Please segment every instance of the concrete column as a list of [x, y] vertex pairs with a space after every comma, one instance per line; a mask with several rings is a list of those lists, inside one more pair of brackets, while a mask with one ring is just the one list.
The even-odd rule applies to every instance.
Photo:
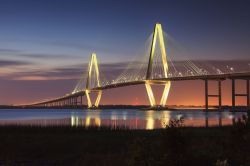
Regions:
[[232, 111], [235, 111], [235, 79], [232, 79]]
[[249, 84], [250, 80], [246, 80], [246, 84], [247, 88], [246, 86], [247, 94], [247, 106], [249, 110], [250, 108], [250, 89]]
[[221, 110], [222, 101], [221, 92], [221, 80], [219, 80], [218, 83], [218, 100], [219, 110]]
[[209, 80], [205, 79], [205, 106], [206, 112], [208, 109], [208, 81]]

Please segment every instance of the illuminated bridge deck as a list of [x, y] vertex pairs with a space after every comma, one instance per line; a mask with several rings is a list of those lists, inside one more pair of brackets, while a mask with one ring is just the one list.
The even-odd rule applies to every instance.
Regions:
[[[202, 80], [217, 80], [236, 79], [244, 79], [249, 80], [250, 78], [250, 72], [242, 72], [240, 73], [232, 73], [213, 75], [208, 75], [192, 76], [188, 76], [174, 77], [155, 79], [149, 80], [149, 81], [161, 83], [162, 82], [171, 81], [175, 81]], [[145, 80], [140, 80], [138, 81], [125, 82], [119, 83], [115, 83], [91, 89], [92, 90], [105, 90], [112, 89], [116, 88], [129, 86], [136, 85], [145, 84]], [[84, 96], [85, 94], [85, 90], [83, 90], [72, 94], [68, 94], [64, 96], [57, 98], [33, 104], [31, 105], [39, 105], [49, 103], [56, 102], [68, 99], [74, 97], [80, 96]]]

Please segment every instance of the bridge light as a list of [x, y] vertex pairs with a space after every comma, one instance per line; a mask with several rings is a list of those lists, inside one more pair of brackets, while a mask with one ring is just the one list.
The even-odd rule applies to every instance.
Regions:
[[217, 74], [223, 74], [221, 70], [219, 69], [217, 69]]

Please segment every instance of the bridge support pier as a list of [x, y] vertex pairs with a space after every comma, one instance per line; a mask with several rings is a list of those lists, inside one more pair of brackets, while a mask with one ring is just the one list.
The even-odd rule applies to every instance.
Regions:
[[250, 86], [249, 88], [250, 84], [250, 80], [249, 79], [245, 81], [247, 81], [247, 104], [249, 110], [250, 108]]
[[208, 81], [210, 80], [206, 79], [205, 80], [205, 110], [207, 111], [209, 108], [208, 109], [209, 105], [209, 97], [214, 97], [218, 98], [218, 109], [221, 110], [222, 101], [221, 88], [221, 80], [219, 79], [220, 80], [216, 80], [214, 81], [218, 81], [218, 94], [209, 94]]
[[81, 94], [80, 99], [80, 105], [83, 106], [83, 102], [82, 98], [83, 96]]
[[165, 107], [166, 105], [166, 103], [168, 96], [171, 84], [171, 82], [169, 81], [161, 82], [163, 81], [158, 82], [160, 81], [152, 81], [146, 80], [145, 84], [146, 88], [146, 89], [150, 103], [151, 107], [153, 107], [157, 106], [157, 104], [152, 90], [151, 85], [156, 84], [164, 85], [164, 88], [162, 96], [159, 104], [161, 107]]
[[[87, 100], [88, 108], [98, 108], [101, 98], [102, 94], [102, 90], [85, 90], [85, 92]], [[94, 104], [92, 102], [90, 96], [91, 92], [97, 92], [97, 96], [95, 101]]]
[[78, 103], [77, 98], [77, 97], [74, 97], [74, 106], [77, 107], [77, 101]]
[[246, 83], [246, 92], [244, 93], [236, 93], [235, 84], [236, 86], [236, 79], [232, 78], [231, 81], [232, 79], [232, 111], [235, 111], [236, 101], [236, 97], [246, 97], [247, 101], [247, 108], [250, 109], [250, 90], [249, 83], [250, 85], [249, 81], [250, 81], [249, 79], [245, 79]]

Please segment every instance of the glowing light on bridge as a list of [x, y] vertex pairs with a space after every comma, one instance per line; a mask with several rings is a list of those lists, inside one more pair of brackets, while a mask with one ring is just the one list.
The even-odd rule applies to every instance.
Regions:
[[[175, 61], [172, 60], [172, 54], [167, 55], [165, 43], [168, 43], [164, 39], [169, 39], [163, 31], [160, 23], [156, 23], [153, 34], [147, 41], [150, 41], [150, 47], [146, 47], [147, 51], [143, 58], [139, 57], [138, 61], [134, 61], [128, 64], [127, 68], [116, 78], [109, 78], [109, 80], [105, 80], [104, 73], [100, 74], [96, 54], [92, 53], [91, 57], [86, 75], [83, 75], [72, 92], [60, 97], [55, 98], [36, 103], [33, 103], [28, 106], [58, 107], [65, 106], [74, 107], [79, 105], [83, 107], [82, 97], [86, 95], [88, 107], [90, 108], [94, 108], [98, 107], [102, 96], [102, 90], [134, 85], [145, 84], [146, 90], [151, 107], [158, 106], [165, 107], [168, 97], [171, 85], [170, 81], [187, 80], [205, 80], [205, 106], [208, 110], [208, 97], [218, 97], [219, 109], [221, 105], [221, 81], [228, 79], [232, 79], [232, 107], [235, 108], [235, 99], [237, 96], [246, 97], [248, 107], [250, 107], [249, 72], [249, 62], [247, 62], [247, 68], [239, 72], [239, 66], [235, 66], [234, 63], [228, 64], [224, 64], [223, 68], [215, 64], [208, 65], [196, 62], [195, 63], [189, 60]], [[242, 79], [246, 81], [246, 92], [243, 94], [239, 94], [235, 92], [235, 79]], [[158, 85], [156, 84], [165, 86], [160, 100], [157, 104], [151, 85]], [[208, 94], [208, 80], [214, 80], [218, 82], [218, 94], [214, 95]], [[90, 95], [97, 92], [97, 96], [93, 104]], [[78, 124], [78, 120], [71, 122], [74, 124]], [[209, 69], [205, 67], [209, 65]], [[85, 82], [87, 86], [83, 86]], [[100, 75], [103, 77], [100, 80]], [[79, 103], [79, 96], [81, 100]]]
[[[168, 71], [167, 56], [164, 41], [163, 33], [162, 29], [161, 24], [157, 23], [155, 26], [155, 28], [152, 41], [151, 49], [148, 66], [145, 84], [147, 92], [149, 98], [150, 104], [152, 107], [157, 105], [153, 92], [151, 86], [153, 84], [159, 84], [159, 82], [159, 81], [153, 81], [149, 79], [151, 79], [152, 71], [152, 66], [155, 54], [156, 44], [158, 38], [159, 42], [159, 43], [162, 61], [163, 66], [164, 76], [166, 79], [168, 76]], [[160, 81], [161, 85], [162, 84], [165, 86], [163, 92], [162, 97], [160, 102], [160, 106], [164, 107], [166, 104], [171, 84], [171, 82], [170, 81], [166, 81], [164, 82]]]
[[96, 101], [95, 99], [94, 107], [98, 108], [101, 98], [102, 94], [102, 90], [90, 90], [94, 87], [91, 86], [92, 80], [91, 82], [92, 75], [93, 65], [95, 70], [94, 74], [95, 78], [94, 79], [97, 83], [97, 87], [100, 87], [99, 72], [98, 64], [96, 54], [94, 53], [92, 53], [90, 63], [89, 62], [88, 75], [87, 80], [85, 93], [87, 98], [88, 107], [91, 108], [93, 106], [92, 103], [90, 96], [91, 91], [92, 92], [96, 92], [98, 93], [97, 96]]

